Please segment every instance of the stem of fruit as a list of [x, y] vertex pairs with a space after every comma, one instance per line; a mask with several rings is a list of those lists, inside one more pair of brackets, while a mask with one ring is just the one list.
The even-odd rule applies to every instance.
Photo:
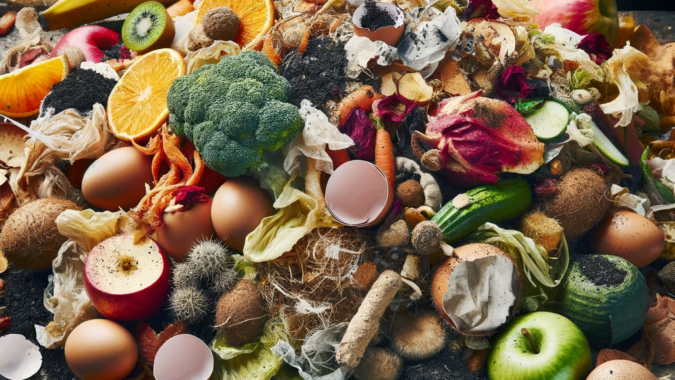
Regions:
[[530, 344], [535, 354], [539, 354], [539, 349], [534, 341], [531, 336], [527, 328], [522, 328], [521, 331], [522, 334], [526, 337]]

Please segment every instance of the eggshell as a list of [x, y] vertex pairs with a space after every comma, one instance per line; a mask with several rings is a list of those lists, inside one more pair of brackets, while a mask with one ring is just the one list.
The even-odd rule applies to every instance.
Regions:
[[198, 338], [188, 334], [182, 334], [171, 338], [164, 343], [159, 349], [155, 357], [153, 374], [157, 380], [208, 380], [213, 371], [214, 363], [213, 355], [205, 343]]
[[589, 375], [586, 380], [656, 380], [657, 378], [651, 372], [641, 365], [627, 360], [613, 360], [604, 363], [594, 369]]
[[38, 346], [26, 339], [23, 335], [17, 334], [8, 334], [0, 338], [0, 377], [12, 380], [20, 380], [27, 379], [37, 373], [41, 367], [42, 363], [42, 356]]
[[639, 268], [648, 265], [659, 257], [664, 248], [665, 242], [663, 233], [659, 228], [646, 218], [632, 211], [626, 210], [617, 210], [608, 213], [598, 227], [593, 236], [591, 242], [594, 253], [619, 256], [627, 260]]
[[152, 184], [151, 161], [153, 157], [145, 155], [133, 147], [123, 147], [109, 152], [100, 157], [87, 169], [82, 180], [82, 192], [86, 201], [94, 206], [115, 212], [120, 208], [128, 210], [137, 205], [146, 193], [145, 184]]
[[157, 237], [157, 241], [167, 254], [179, 262], [184, 261], [189, 250], [196, 242], [202, 240], [209, 239], [215, 234], [211, 220], [211, 209], [213, 200], [212, 199], [207, 202], [199, 202], [191, 206], [189, 210], [169, 213], [165, 213], [163, 217], [164, 224], [156, 229]]
[[82, 323], [73, 330], [66, 341], [65, 350], [65, 357], [68, 365], [74, 374], [83, 380], [119, 380], [123, 379], [132, 372], [136, 365], [138, 357], [138, 349], [134, 338], [124, 327], [113, 321], [102, 319], [94, 319]]
[[221, 185], [214, 196], [211, 212], [211, 220], [216, 234], [229, 248], [239, 251], [243, 251], [246, 236], [256, 228], [264, 218], [273, 215], [275, 211], [271, 197], [262, 189], [256, 181], [248, 177], [238, 177], [229, 180]]
[[361, 18], [366, 14], [365, 2], [353, 13], [353, 25], [355, 35], [367, 38], [373, 41], [381, 41], [391, 46], [396, 46], [403, 35], [404, 31], [404, 15], [401, 9], [394, 4], [386, 3], [376, 3], [378, 7], [385, 10], [393, 17], [396, 22], [394, 26], [388, 26], [380, 28], [374, 31], [361, 26]]
[[350, 226], [373, 226], [381, 223], [384, 219], [393, 202], [394, 194], [390, 194], [390, 187], [383, 172], [370, 162], [359, 160], [354, 160], [345, 163], [335, 170], [329, 179], [326, 187], [325, 196], [328, 208], [331, 213], [340, 223]]

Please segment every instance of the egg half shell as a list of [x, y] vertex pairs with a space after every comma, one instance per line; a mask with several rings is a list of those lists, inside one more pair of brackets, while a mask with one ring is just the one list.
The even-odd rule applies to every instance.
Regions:
[[65, 350], [66, 361], [73, 373], [83, 380], [119, 380], [123, 379], [132, 372], [136, 365], [138, 357], [138, 348], [132, 335], [123, 327], [117, 323], [106, 319], [94, 319], [82, 323], [73, 330], [66, 341]]
[[604, 363], [594, 369], [589, 375], [586, 380], [656, 380], [657, 378], [651, 372], [641, 365], [627, 360], [613, 360]]
[[638, 268], [646, 266], [658, 258], [664, 249], [665, 242], [663, 233], [659, 228], [646, 218], [630, 210], [616, 210], [608, 213], [595, 231], [591, 243], [594, 253], [618, 256], [623, 258], [630, 262]]
[[136, 206], [146, 193], [145, 184], [152, 184], [151, 161], [153, 157], [145, 155], [132, 146], [113, 150], [105, 154], [92, 163], [84, 174], [82, 181], [82, 192], [85, 200], [93, 206], [112, 211], [116, 211], [120, 208], [128, 210]]
[[229, 180], [221, 185], [214, 196], [211, 212], [211, 220], [215, 231], [219, 238], [230, 248], [242, 252], [244, 247], [246, 236], [254, 230], [259, 225], [263, 218], [273, 215], [275, 211], [271, 197], [262, 189], [256, 181], [248, 177], [238, 177]]
[[199, 241], [209, 239], [215, 234], [211, 220], [211, 209], [213, 201], [212, 199], [207, 202], [200, 202], [193, 204], [187, 211], [178, 211], [170, 213], [165, 213], [163, 217], [164, 224], [156, 229], [158, 244], [163, 248], [166, 253], [179, 262], [184, 261], [191, 247]]

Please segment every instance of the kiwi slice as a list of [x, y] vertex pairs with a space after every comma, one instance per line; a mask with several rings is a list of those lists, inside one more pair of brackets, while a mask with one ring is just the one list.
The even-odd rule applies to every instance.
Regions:
[[175, 33], [174, 23], [163, 4], [156, 1], [148, 1], [137, 6], [127, 17], [122, 28], [122, 36], [124, 44], [131, 50], [136, 51], [142, 54], [157, 49], [169, 47], [174, 39]]

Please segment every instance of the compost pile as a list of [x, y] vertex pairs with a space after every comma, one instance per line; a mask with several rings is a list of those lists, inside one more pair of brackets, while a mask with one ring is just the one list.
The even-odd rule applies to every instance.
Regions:
[[[26, 379], [63, 357], [70, 372], [81, 379], [382, 380], [409, 379], [656, 379], [657, 368], [675, 362], [675, 214], [675, 44], [660, 44], [648, 28], [635, 24], [632, 17], [602, 16], [593, 1], [561, 2], [541, 0], [393, 0], [230, 0], [96, 1], [96, 12], [81, 0], [63, 0], [41, 12], [25, 6], [0, 17], [0, 32], [20, 37], [0, 63], [0, 274], [0, 357], [0, 378]], [[23, 300], [9, 281], [24, 273], [49, 280], [42, 299]], [[48, 323], [21, 314], [23, 302], [42, 305], [51, 314]], [[105, 18], [128, 13], [123, 22], [99, 24]], [[47, 31], [65, 29], [61, 39], [47, 38]]]

